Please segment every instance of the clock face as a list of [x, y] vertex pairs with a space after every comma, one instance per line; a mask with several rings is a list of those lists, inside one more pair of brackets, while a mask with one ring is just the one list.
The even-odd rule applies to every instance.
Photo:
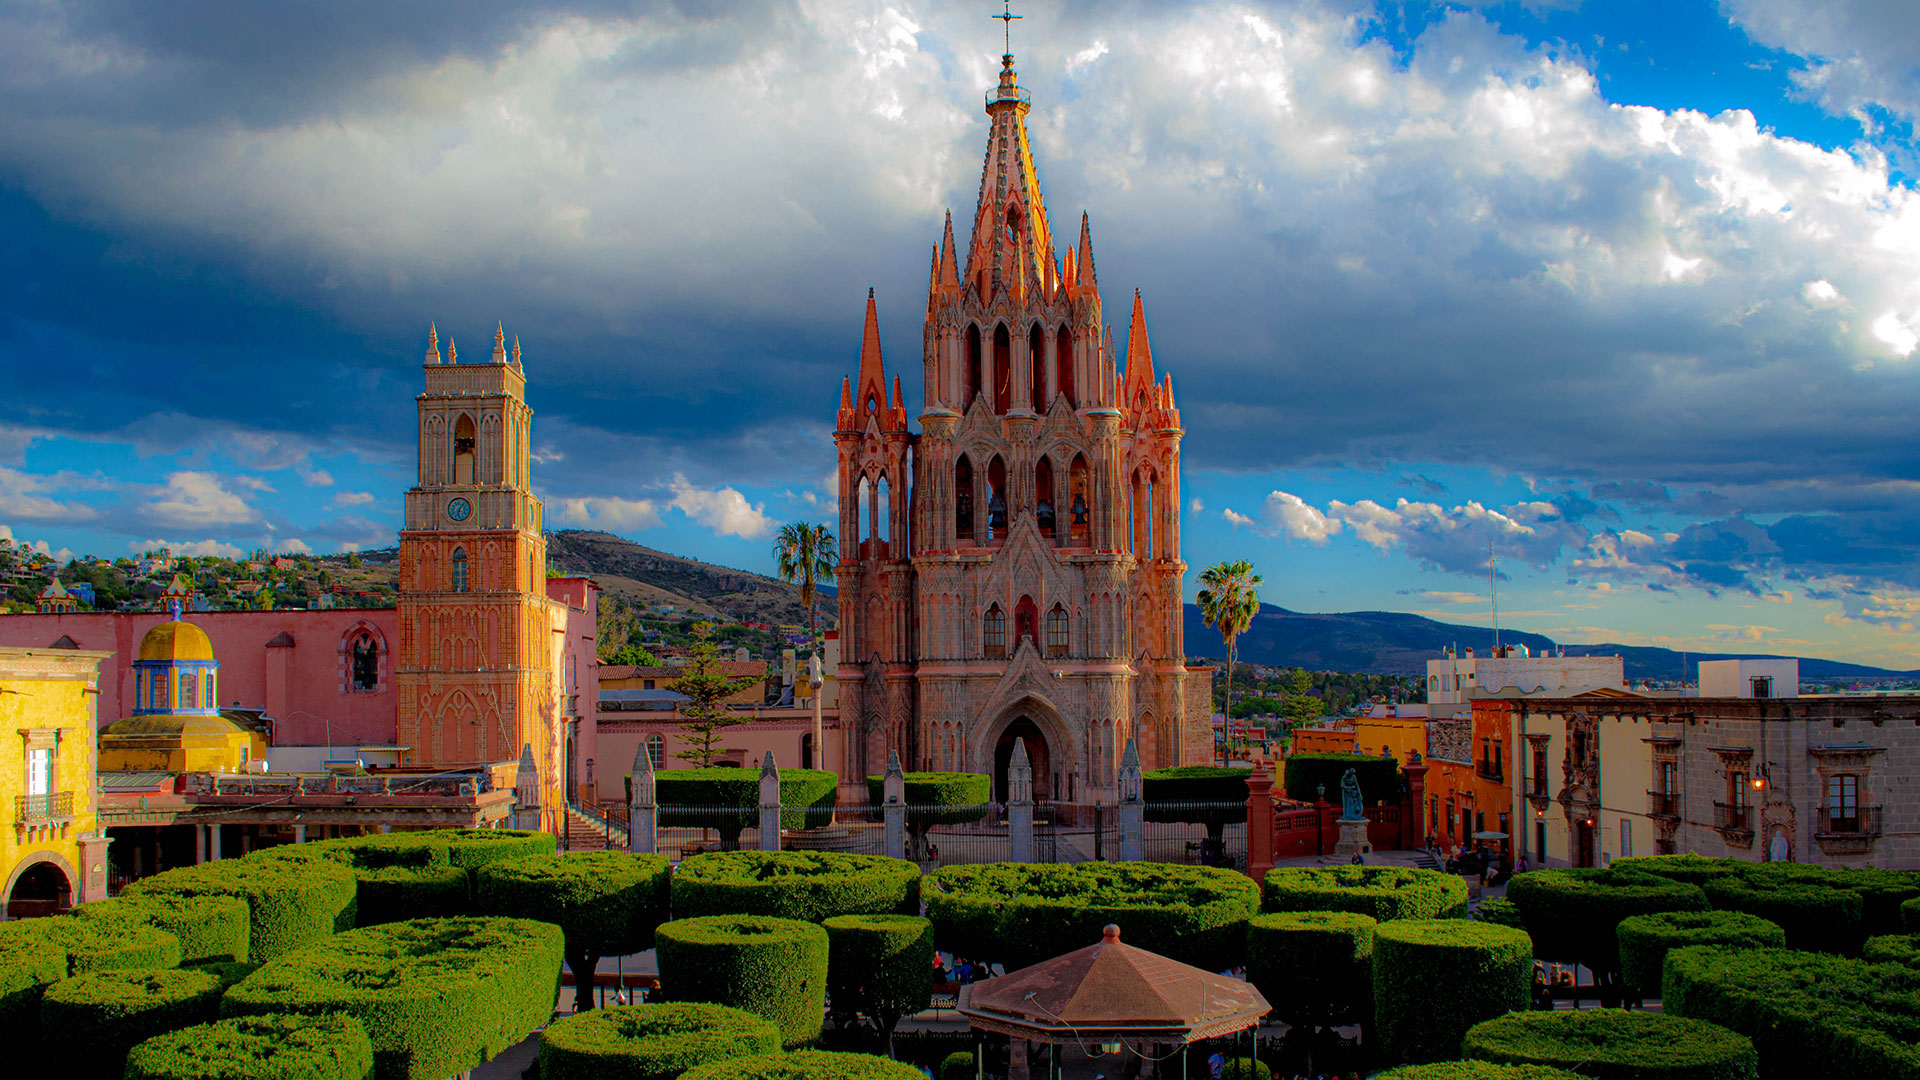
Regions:
[[450, 519], [457, 522], [466, 520], [471, 512], [471, 504], [464, 498], [455, 498], [447, 505], [447, 513]]

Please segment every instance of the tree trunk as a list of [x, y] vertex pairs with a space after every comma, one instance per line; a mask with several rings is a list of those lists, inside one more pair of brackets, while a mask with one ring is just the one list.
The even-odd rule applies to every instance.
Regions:
[[583, 1012], [595, 1009], [595, 975], [600, 957], [593, 953], [567, 950], [565, 957], [567, 966], [574, 976], [576, 993], [575, 1012]]
[[1227, 678], [1223, 701], [1222, 758], [1222, 767], [1227, 767], [1230, 762], [1230, 733], [1231, 729], [1230, 716], [1232, 685], [1237, 649], [1237, 636], [1227, 638], [1228, 651]]

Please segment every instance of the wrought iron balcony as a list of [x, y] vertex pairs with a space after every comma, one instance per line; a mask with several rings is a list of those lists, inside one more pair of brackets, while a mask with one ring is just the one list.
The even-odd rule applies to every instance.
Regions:
[[1679, 817], [1679, 794], [1675, 792], [1650, 791], [1648, 793], [1648, 815], [1655, 817]]
[[1552, 795], [1547, 778], [1542, 775], [1523, 777], [1523, 796], [1532, 799], [1549, 799]]
[[1720, 802], [1715, 802], [1715, 827], [1724, 832], [1751, 832], [1753, 828], [1752, 806], [1744, 804], [1737, 805]]
[[73, 816], [73, 795], [70, 791], [58, 793], [16, 796], [16, 823], [23, 825], [39, 825], [68, 820]]
[[1821, 825], [1817, 835], [1824, 837], [1849, 838], [1868, 838], [1881, 836], [1882, 807], [1860, 807], [1844, 813], [1829, 807], [1818, 821]]

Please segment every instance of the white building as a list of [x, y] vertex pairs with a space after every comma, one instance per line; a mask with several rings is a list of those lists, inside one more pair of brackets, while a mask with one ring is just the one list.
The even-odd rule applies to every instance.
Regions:
[[1555, 692], [1577, 693], [1602, 688], [1625, 689], [1624, 662], [1620, 656], [1596, 656], [1532, 655], [1524, 644], [1501, 647], [1490, 655], [1477, 657], [1471, 648], [1459, 651], [1449, 648], [1441, 659], [1427, 661], [1427, 700], [1430, 705], [1463, 704], [1473, 697], [1494, 694], [1510, 688], [1522, 693]]
[[1798, 697], [1799, 691], [1798, 659], [1729, 659], [1700, 662], [1698, 666], [1699, 697], [1746, 698], [1758, 699], [1767, 698]]

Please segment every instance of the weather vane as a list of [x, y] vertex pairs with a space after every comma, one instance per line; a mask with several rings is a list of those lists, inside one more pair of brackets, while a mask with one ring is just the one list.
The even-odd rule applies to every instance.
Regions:
[[989, 17], [1003, 21], [1003, 32], [1005, 47], [1004, 51], [1007, 55], [1011, 55], [1010, 42], [1010, 24], [1012, 20], [1021, 19], [1021, 15], [1010, 13], [1010, 0], [1003, 0], [1003, 13]]

